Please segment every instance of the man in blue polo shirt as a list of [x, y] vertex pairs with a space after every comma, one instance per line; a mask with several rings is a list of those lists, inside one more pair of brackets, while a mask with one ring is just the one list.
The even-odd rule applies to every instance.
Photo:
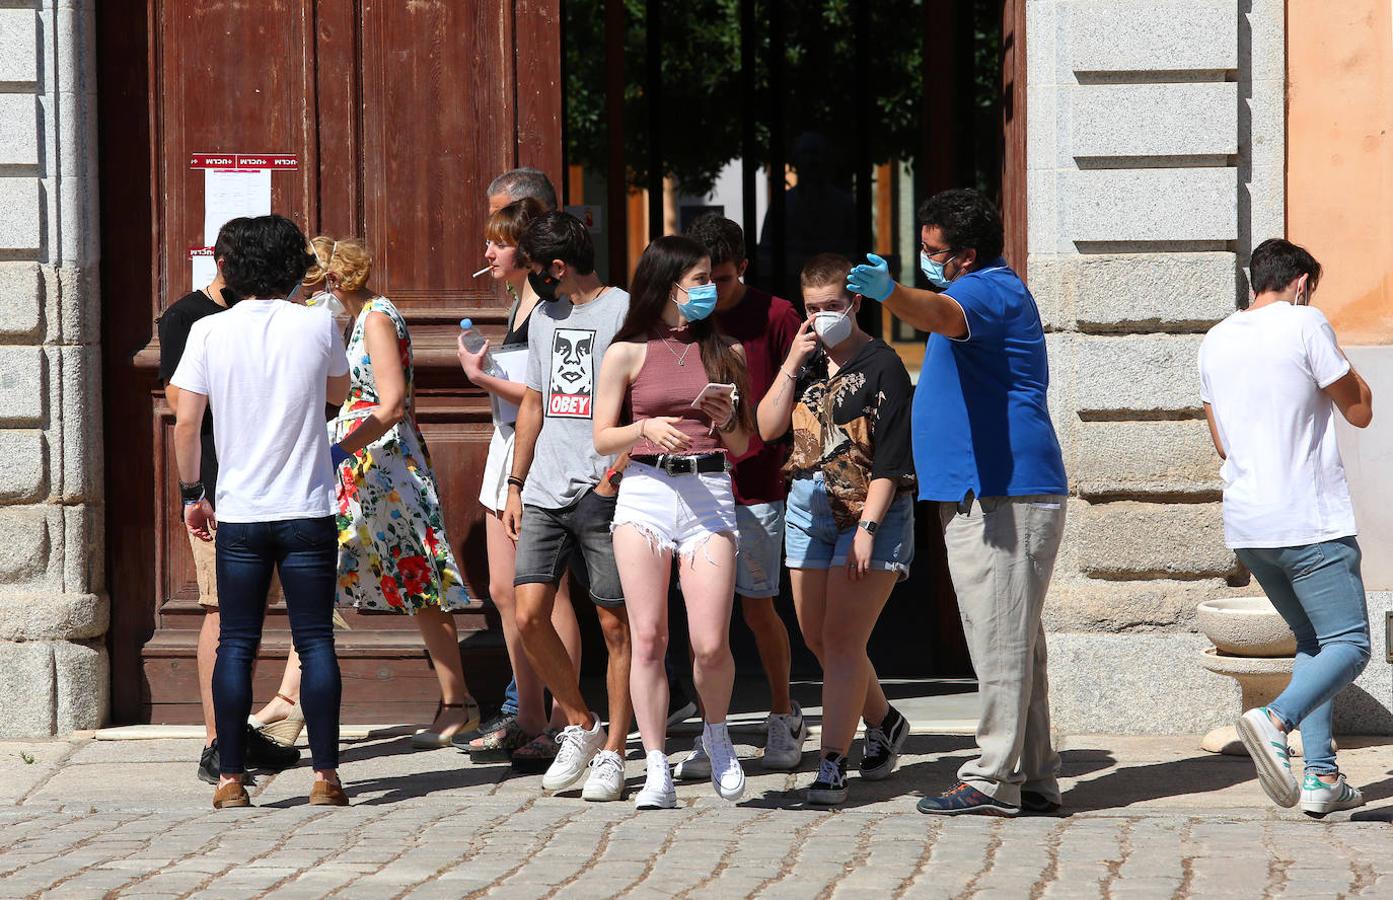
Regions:
[[894, 283], [884, 260], [872, 255], [848, 275], [849, 290], [880, 301], [897, 317], [930, 334], [913, 405], [913, 440], [920, 499], [937, 503], [944, 530], [949, 566], [983, 706], [977, 732], [980, 755], [959, 769], [959, 784], [941, 795], [924, 798], [917, 807], [923, 813], [1013, 816], [1020, 812], [1047, 813], [1059, 809], [1058, 757], [1051, 745], [1042, 609], [1064, 528], [1067, 482], [1060, 449], [1047, 409], [1048, 365], [1042, 323], [1033, 297], [1002, 257], [1003, 227], [996, 207], [977, 191], [942, 191], [921, 206], [921, 269], [935, 290], [921, 290]]

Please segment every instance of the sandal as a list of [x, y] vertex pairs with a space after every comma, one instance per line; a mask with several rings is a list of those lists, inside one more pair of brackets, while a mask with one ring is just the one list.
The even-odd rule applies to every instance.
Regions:
[[528, 774], [540, 774], [548, 769], [558, 752], [557, 737], [559, 733], [556, 729], [548, 728], [525, 745], [513, 751], [511, 758], [512, 767], [518, 772]]
[[448, 709], [464, 709], [468, 711], [466, 722], [449, 735], [427, 729], [421, 731], [412, 736], [411, 747], [418, 749], [438, 749], [451, 746], [452, 733], [464, 732], [477, 729], [481, 719], [479, 705], [473, 697], [469, 697], [464, 703], [449, 703], [439, 702], [434, 719], [438, 720], [442, 712]]
[[277, 691], [275, 696], [291, 705], [291, 710], [286, 719], [264, 725], [253, 716], [248, 716], [248, 724], [275, 743], [287, 747], [294, 747], [305, 726], [304, 713], [299, 703]]

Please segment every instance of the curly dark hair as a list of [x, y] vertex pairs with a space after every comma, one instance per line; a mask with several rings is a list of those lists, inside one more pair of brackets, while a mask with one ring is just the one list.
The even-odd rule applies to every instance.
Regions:
[[295, 223], [281, 215], [272, 214], [248, 219], [230, 235], [223, 265], [223, 275], [228, 287], [240, 297], [283, 298], [293, 290], [316, 260], [303, 233]]
[[730, 261], [737, 266], [746, 259], [745, 236], [739, 224], [716, 213], [712, 212], [703, 214], [690, 223], [685, 231], [686, 235], [705, 247], [709, 255], [713, 267]]
[[982, 266], [1001, 256], [1004, 244], [1004, 230], [999, 211], [989, 199], [978, 191], [970, 189], [950, 189], [932, 196], [921, 205], [918, 215], [921, 226], [939, 227], [952, 250], [975, 249], [977, 256], [977, 265]]
[[1273, 238], [1261, 242], [1252, 252], [1250, 262], [1250, 285], [1254, 294], [1281, 290], [1303, 274], [1308, 276], [1308, 289], [1314, 291], [1321, 277], [1323, 267], [1305, 248], [1280, 238]]
[[576, 217], [568, 213], [557, 211], [551, 211], [530, 220], [519, 239], [518, 246], [528, 261], [548, 267], [552, 260], [559, 259], [584, 276], [594, 272], [594, 249], [593, 242], [585, 225]]

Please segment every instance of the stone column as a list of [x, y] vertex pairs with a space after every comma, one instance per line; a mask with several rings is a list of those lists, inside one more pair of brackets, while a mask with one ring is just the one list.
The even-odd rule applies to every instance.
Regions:
[[1050, 637], [1052, 695], [1057, 727], [1066, 732], [1197, 732], [1234, 716], [1239, 703], [1234, 685], [1201, 669], [1196, 655], [1208, 642], [1193, 629], [1194, 606], [1207, 596], [1256, 592], [1223, 542], [1217, 458], [1209, 439], [1200, 404], [1196, 356], [1203, 333], [1248, 295], [1243, 269], [1253, 245], [1284, 233], [1284, 9], [1280, 0], [1027, 0], [1029, 281], [1047, 326], [1052, 371], [1051, 408], [1065, 453], [1071, 486], [1068, 530], [1046, 614]]
[[96, 100], [93, 3], [45, 0], [15, 8], [0, 8], [0, 280], [0, 556], [0, 737], [48, 735], [101, 726], [108, 709], [108, 666], [104, 640], [109, 614], [104, 575], [96, 157]]

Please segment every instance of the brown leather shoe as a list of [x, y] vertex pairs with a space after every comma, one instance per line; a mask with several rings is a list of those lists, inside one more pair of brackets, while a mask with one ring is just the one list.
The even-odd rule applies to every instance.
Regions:
[[349, 800], [341, 785], [325, 781], [314, 781], [309, 797], [309, 805], [348, 806]]
[[215, 809], [250, 807], [250, 799], [243, 784], [239, 782], [230, 782], [218, 788], [214, 796], [213, 805]]

